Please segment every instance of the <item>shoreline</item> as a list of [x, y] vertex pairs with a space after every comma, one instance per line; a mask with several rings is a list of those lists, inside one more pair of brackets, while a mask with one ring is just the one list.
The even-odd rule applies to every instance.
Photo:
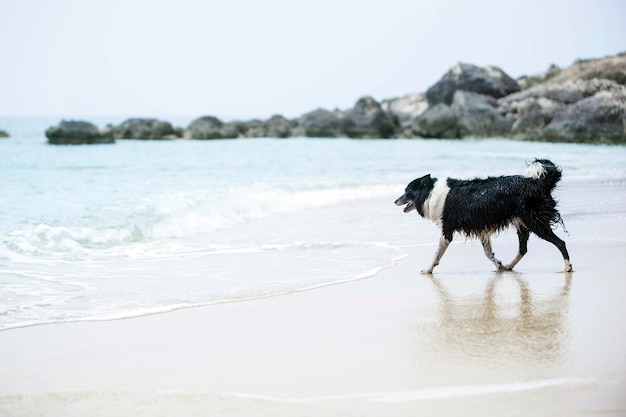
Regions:
[[[620, 297], [626, 290], [626, 280], [619, 264], [625, 248], [626, 222], [624, 182], [607, 184], [564, 187], [557, 193], [570, 235], [565, 237], [576, 272], [565, 274], [559, 252], [548, 243], [531, 238], [528, 253], [514, 272], [495, 272], [476, 241], [455, 239], [433, 276], [418, 274], [429, 261], [435, 248], [406, 244], [407, 257], [370, 278], [275, 297], [179, 310], [173, 312], [123, 320], [45, 325], [0, 331], [0, 414], [25, 416], [140, 415], [171, 414], [241, 416], [265, 414], [276, 416], [310, 415], [355, 416], [562, 415], [622, 415], [626, 409], [623, 393], [626, 388], [626, 335], [623, 329], [626, 309]], [[514, 255], [518, 239], [504, 232], [493, 241], [497, 255], [506, 259]], [[582, 198], [604, 201], [600, 214], [580, 210], [589, 204]]]
[[304, 292], [313, 291], [327, 287], [339, 285], [343, 285], [358, 281], [374, 278], [383, 270], [395, 267], [397, 263], [409, 255], [405, 254], [391, 260], [391, 264], [378, 267], [369, 272], [353, 278], [324, 283], [317, 284], [307, 287], [262, 295], [246, 297], [203, 302], [195, 304], [179, 306], [171, 306], [165, 307], [161, 310], [141, 313], [128, 313], [129, 315], [118, 317], [113, 317], [107, 316], [99, 318], [95, 317], [91, 317], [63, 320], [54, 320], [32, 323], [20, 324], [3, 328], [0, 328], [0, 333], [19, 329], [36, 327], [41, 326], [46, 326], [85, 323], [114, 322], [124, 320], [141, 319], [147, 317], [172, 313], [183, 310], [204, 308], [226, 304], [241, 303], [279, 297], [290, 296], [288, 295]]

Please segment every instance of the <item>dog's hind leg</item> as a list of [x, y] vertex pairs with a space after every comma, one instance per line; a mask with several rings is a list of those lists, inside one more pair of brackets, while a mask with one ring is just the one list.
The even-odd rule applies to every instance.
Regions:
[[422, 274], [432, 274], [433, 270], [438, 264], [449, 245], [451, 240], [447, 239], [443, 234], [440, 239], [438, 248], [435, 254], [435, 257], [431, 266], [427, 269], [421, 271]]
[[490, 261], [495, 265], [498, 270], [502, 270], [506, 269], [502, 264], [502, 262], [496, 258], [491, 245], [491, 239], [489, 235], [483, 234], [480, 238], [485, 254]]
[[527, 244], [529, 237], [530, 233], [527, 228], [522, 225], [517, 227], [517, 231], [519, 242], [519, 250], [517, 256], [508, 264], [503, 267], [507, 270], [512, 270], [515, 266], [523, 257], [527, 252]]
[[567, 251], [565, 242], [555, 235], [551, 228], [542, 228], [539, 230], [533, 230], [533, 232], [543, 239], [555, 245], [559, 250], [562, 254], [565, 264], [565, 272], [573, 272], [573, 267], [570, 261], [568, 251]]

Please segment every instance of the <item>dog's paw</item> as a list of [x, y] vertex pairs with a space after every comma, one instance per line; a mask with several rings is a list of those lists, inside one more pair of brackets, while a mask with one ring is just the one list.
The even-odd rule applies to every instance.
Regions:
[[420, 271], [421, 274], [428, 275], [432, 275], [432, 271], [434, 270], [431, 269], [427, 269]]
[[498, 268], [498, 272], [512, 271], [513, 269], [513, 267], [509, 265], [504, 265], [500, 264]]
[[567, 259], [566, 258], [565, 264], [565, 268], [564, 272], [569, 273], [569, 272], [573, 272], [573, 267], [569, 260]]

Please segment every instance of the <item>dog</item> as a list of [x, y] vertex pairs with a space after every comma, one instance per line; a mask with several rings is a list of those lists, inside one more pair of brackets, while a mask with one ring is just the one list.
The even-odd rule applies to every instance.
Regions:
[[[551, 194], [561, 178], [561, 169], [547, 159], [537, 159], [528, 166], [527, 175], [515, 175], [466, 180], [447, 178], [433, 178], [428, 174], [409, 183], [404, 192], [394, 203], [398, 206], [404, 206], [405, 214], [415, 209], [423, 217], [436, 223], [441, 228], [441, 237], [432, 264], [421, 273], [431, 274], [440, 261], [453, 238], [454, 232], [480, 240], [487, 258], [495, 265], [498, 271], [511, 271], [527, 252], [527, 242], [531, 232], [556, 246], [562, 254], [565, 264], [565, 273], [574, 271], [564, 242], [551, 230], [557, 223], [564, 227], [562, 218], [556, 207], [556, 203]], [[519, 251], [513, 261], [506, 265], [496, 258], [491, 245], [491, 236], [513, 225], [516, 229], [519, 241]]]

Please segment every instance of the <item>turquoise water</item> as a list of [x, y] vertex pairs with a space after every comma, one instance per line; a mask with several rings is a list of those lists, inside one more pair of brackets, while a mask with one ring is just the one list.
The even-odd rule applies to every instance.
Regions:
[[409, 181], [420, 175], [470, 177], [524, 172], [526, 162], [536, 157], [549, 157], [563, 168], [565, 181], [626, 179], [626, 147], [514, 142], [500, 139], [452, 141], [439, 140], [261, 139], [202, 141], [119, 141], [113, 145], [83, 146], [49, 146], [42, 132], [57, 119], [0, 119], [0, 128], [11, 132], [11, 139], [0, 139], [0, 301], [0, 329], [53, 322], [123, 318], [200, 305], [278, 295], [372, 276], [404, 257], [406, 245], [429, 244], [432, 234], [420, 238], [420, 227], [433, 227], [424, 222], [410, 224], [393, 202]]

